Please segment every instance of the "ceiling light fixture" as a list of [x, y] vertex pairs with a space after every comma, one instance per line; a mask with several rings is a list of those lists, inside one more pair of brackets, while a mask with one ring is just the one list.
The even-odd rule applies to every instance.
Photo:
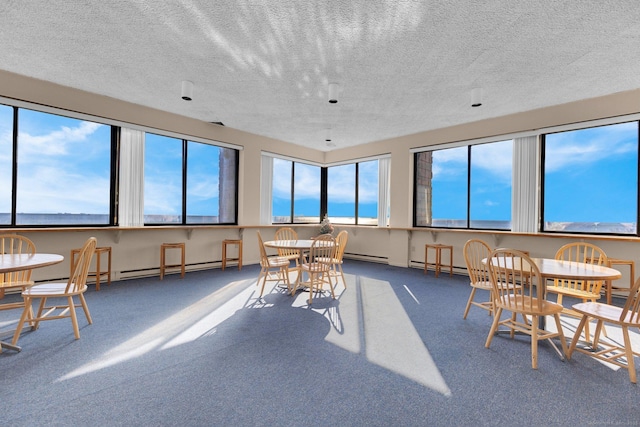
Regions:
[[183, 81], [182, 82], [182, 99], [186, 101], [191, 101], [193, 96], [193, 82], [185, 80]]
[[328, 128], [326, 130], [326, 137], [325, 141], [327, 142], [331, 142], [332, 138], [331, 140], [331, 130], [332, 129]]
[[338, 102], [337, 98], [338, 90], [338, 83], [330, 83], [328, 87], [328, 101], [333, 104]]
[[472, 100], [471, 107], [478, 107], [482, 105], [482, 88], [473, 88], [471, 92], [471, 98]]

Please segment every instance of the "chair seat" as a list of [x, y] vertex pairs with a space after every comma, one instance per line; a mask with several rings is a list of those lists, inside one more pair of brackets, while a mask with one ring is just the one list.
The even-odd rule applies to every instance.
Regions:
[[627, 319], [621, 320], [621, 316], [623, 308], [602, 303], [592, 302], [588, 302], [584, 303], [579, 303], [572, 306], [573, 310], [581, 314], [591, 317], [595, 317], [614, 324], [640, 327], [640, 322], [631, 320], [631, 316], [634, 312], [627, 312]]
[[582, 290], [559, 287], [551, 285], [552, 286], [547, 286], [547, 292], [555, 293], [573, 297], [581, 299], [596, 299], [600, 298], [599, 294], [594, 294], [594, 293]]
[[313, 263], [303, 264], [301, 267], [303, 271], [317, 273], [326, 272], [330, 271], [330, 265], [320, 262], [311, 262]]
[[335, 258], [317, 258], [315, 259], [319, 262], [328, 263], [342, 264], [342, 260]]
[[67, 288], [67, 283], [44, 283], [42, 284], [38, 284], [25, 289], [22, 293], [23, 296], [36, 297], [53, 297], [60, 296], [77, 295], [82, 293], [86, 291], [87, 287], [86, 285], [81, 287], [76, 291], [70, 292], [66, 292]]
[[484, 290], [491, 291], [492, 290], [492, 286], [491, 282], [485, 281], [482, 281], [478, 282], [470, 282], [470, 286], [476, 288]]
[[273, 256], [267, 258], [268, 263], [268, 267], [280, 267], [289, 265], [290, 261], [287, 257], [281, 256]]
[[[508, 297], [508, 304], [501, 300], [497, 300], [496, 304], [510, 311], [526, 312], [527, 314], [540, 315], [554, 315], [562, 312], [564, 308], [562, 305], [546, 300], [538, 301], [537, 298], [524, 297], [524, 302], [522, 295], [512, 295]], [[517, 305], [517, 309], [513, 308]]]

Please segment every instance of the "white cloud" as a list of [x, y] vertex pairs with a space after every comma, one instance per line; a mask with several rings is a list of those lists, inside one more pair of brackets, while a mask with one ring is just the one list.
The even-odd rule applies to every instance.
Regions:
[[37, 135], [24, 131], [19, 133], [18, 205], [17, 211], [23, 213], [85, 213], [106, 214], [109, 210], [110, 178], [108, 164], [110, 145], [110, 140], [93, 140], [98, 129], [108, 129], [108, 126], [90, 122], [78, 121], [75, 127], [64, 126], [45, 134]]
[[77, 155], [85, 150], [75, 144], [79, 142], [86, 142], [90, 136], [96, 132], [102, 126], [106, 126], [96, 123], [83, 121], [76, 127], [71, 127], [63, 126], [59, 129], [43, 135], [32, 135], [24, 131], [19, 133], [18, 138], [21, 154], [29, 155], [36, 153], [40, 156], [57, 156], [71, 154]]
[[638, 128], [637, 122], [614, 125], [548, 135], [545, 157], [545, 172], [552, 172], [578, 165], [583, 165], [601, 161], [609, 157], [630, 153], [635, 153], [637, 148], [637, 136]]

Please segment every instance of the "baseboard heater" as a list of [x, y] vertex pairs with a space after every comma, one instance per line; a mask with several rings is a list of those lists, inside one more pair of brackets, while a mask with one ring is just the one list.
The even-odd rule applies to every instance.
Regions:
[[[460, 267], [453, 264], [453, 274], [460, 275], [464, 275], [468, 274], [466, 267]], [[412, 260], [409, 265], [411, 269], [412, 268], [424, 269], [424, 261], [416, 261]], [[443, 264], [441, 268], [441, 274], [449, 274], [449, 269], [448, 265]], [[429, 264], [429, 272], [433, 272], [434, 268], [433, 264]]]
[[388, 264], [388, 257], [368, 255], [357, 254], [351, 253], [347, 253], [345, 252], [343, 256], [344, 258], [349, 259], [372, 262]]
[[[136, 278], [159, 276], [159, 266], [155, 267], [140, 269], [124, 270], [119, 272], [119, 279]], [[221, 266], [221, 260], [217, 261], [212, 261], [196, 263], [189, 263], [185, 264], [185, 270], [188, 272], [215, 268]], [[168, 274], [173, 273], [179, 269], [166, 270]]]

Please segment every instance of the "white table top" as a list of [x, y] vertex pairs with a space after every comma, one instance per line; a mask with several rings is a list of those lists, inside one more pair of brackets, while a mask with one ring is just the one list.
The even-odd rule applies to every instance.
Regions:
[[[548, 278], [586, 280], [614, 280], [621, 278], [621, 273], [617, 270], [609, 267], [589, 264], [585, 263], [545, 258], [531, 258], [532, 262], [537, 266], [542, 276]], [[511, 269], [510, 258], [506, 258], [507, 263], [506, 267]]]
[[64, 257], [58, 254], [37, 253], [32, 255], [24, 254], [0, 254], [0, 273], [6, 273], [15, 271], [28, 270], [34, 268], [42, 267], [59, 263], [63, 261]]

